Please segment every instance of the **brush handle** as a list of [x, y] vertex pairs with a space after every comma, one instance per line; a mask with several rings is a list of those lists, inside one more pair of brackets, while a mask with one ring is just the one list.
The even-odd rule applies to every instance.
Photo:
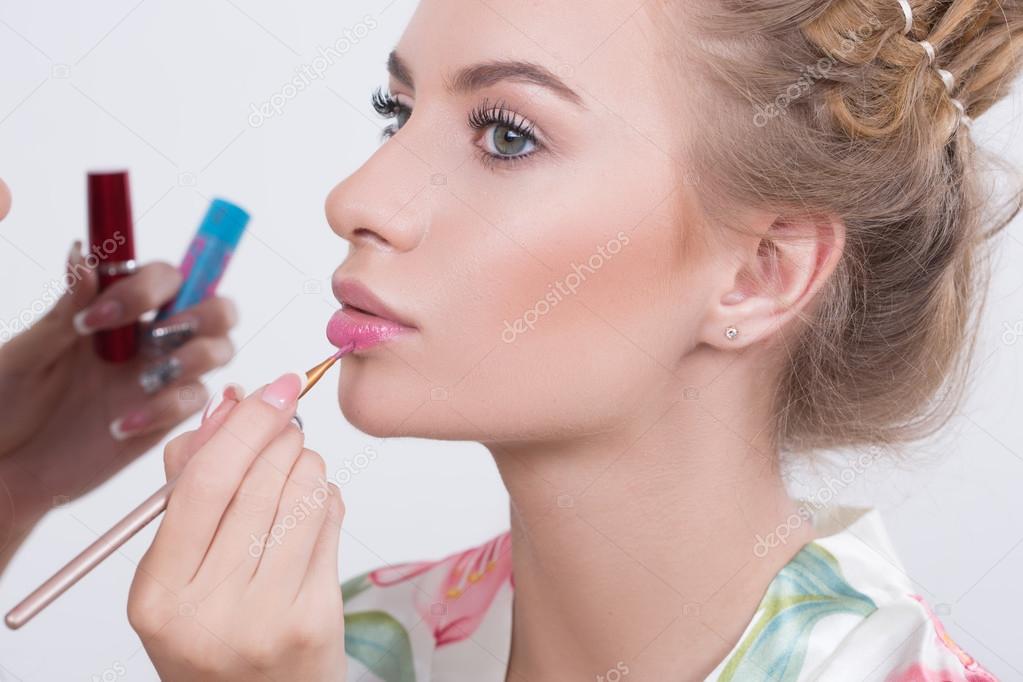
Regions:
[[[10, 611], [5, 618], [6, 625], [11, 629], [16, 629], [25, 624], [136, 534], [140, 530], [166, 510], [170, 496], [176, 482], [176, 478], [169, 481], [57, 572]], [[298, 398], [304, 396], [343, 355], [354, 350], [355, 344], [350, 343], [322, 362], [305, 372], [306, 383]]]
[[165, 510], [177, 479], [173, 479], [159, 489], [57, 572], [10, 611], [5, 618], [6, 625], [11, 629], [17, 629], [26, 623], [82, 578]]

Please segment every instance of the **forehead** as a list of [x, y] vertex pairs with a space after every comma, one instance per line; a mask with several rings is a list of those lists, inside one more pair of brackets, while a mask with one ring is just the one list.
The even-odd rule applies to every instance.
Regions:
[[[421, 0], [409, 28], [419, 20], [438, 20], [451, 27], [463, 25], [479, 29], [500, 31], [518, 35], [522, 40], [550, 53], [558, 53], [566, 60], [578, 62], [625, 24], [629, 18], [639, 14], [633, 0], [518, 0], [513, 3], [495, 3], [488, 0]], [[470, 42], [473, 36], [465, 35]]]
[[430, 83], [441, 84], [444, 77], [462, 66], [490, 59], [516, 59], [540, 64], [574, 87], [578, 86], [599, 99], [602, 82], [628, 80], [637, 86], [650, 85], [660, 64], [656, 56], [663, 37], [657, 33], [649, 15], [632, 0], [518, 0], [513, 3], [495, 3], [488, 0], [422, 0], [395, 49], [411, 67], [418, 89]]

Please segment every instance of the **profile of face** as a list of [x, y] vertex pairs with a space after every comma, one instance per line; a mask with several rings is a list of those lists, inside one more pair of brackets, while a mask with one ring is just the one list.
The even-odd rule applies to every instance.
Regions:
[[719, 293], [735, 281], [724, 281], [711, 256], [684, 246], [688, 226], [679, 209], [696, 188], [680, 181], [676, 149], [684, 122], [662, 93], [672, 78], [655, 24], [630, 1], [553, 0], [492, 6], [455, 0], [422, 0], [389, 60], [389, 84], [373, 98], [379, 112], [394, 118], [375, 154], [331, 191], [325, 205], [331, 229], [351, 245], [333, 280], [358, 279], [416, 329], [345, 357], [338, 398], [346, 419], [365, 432], [380, 436], [413, 436], [494, 443], [583, 437], [636, 426], [683, 397], [683, 389], [722, 370], [710, 367], [703, 349], [725, 348], [726, 308]]
[[8, 187], [1, 177], [0, 180], [0, 220], [3, 220], [9, 212], [11, 204], [11, 195]]

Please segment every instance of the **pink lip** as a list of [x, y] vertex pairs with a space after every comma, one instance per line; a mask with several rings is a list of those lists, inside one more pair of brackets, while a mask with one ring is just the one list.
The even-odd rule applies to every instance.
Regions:
[[334, 313], [327, 326], [327, 338], [335, 347], [342, 348], [351, 343], [355, 344], [355, 351], [362, 350], [376, 345], [405, 332], [414, 331], [414, 327], [406, 322], [357, 280], [352, 279], [334, 280], [333, 289], [336, 297], [342, 304], [342, 308]]

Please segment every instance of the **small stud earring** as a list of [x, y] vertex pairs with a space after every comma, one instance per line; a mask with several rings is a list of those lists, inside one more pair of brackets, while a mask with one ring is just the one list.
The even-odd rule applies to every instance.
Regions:
[[725, 331], [725, 335], [729, 340], [733, 340], [737, 337], [739, 333], [737, 328], [733, 326], [729, 326]]

